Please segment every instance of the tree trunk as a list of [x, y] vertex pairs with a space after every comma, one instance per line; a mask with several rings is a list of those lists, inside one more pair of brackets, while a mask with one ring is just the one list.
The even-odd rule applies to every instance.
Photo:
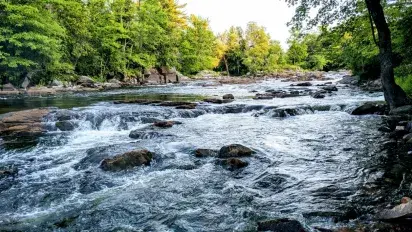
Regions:
[[406, 94], [402, 89], [402, 88], [395, 83], [394, 75], [393, 58], [392, 45], [391, 32], [385, 18], [384, 12], [380, 0], [365, 0], [368, 9], [378, 32], [378, 44], [380, 52], [380, 56], [381, 78], [385, 99], [389, 105], [391, 109], [401, 106], [409, 104], [410, 102]]
[[223, 56], [224, 61], [227, 74], [227, 76], [230, 76], [230, 73], [228, 63], [226, 57], [226, 55]]

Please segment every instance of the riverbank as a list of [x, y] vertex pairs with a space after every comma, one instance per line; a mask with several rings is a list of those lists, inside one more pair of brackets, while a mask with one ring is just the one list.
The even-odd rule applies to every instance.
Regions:
[[[158, 83], [152, 79], [156, 80], [160, 78], [152, 78], [151, 81], [145, 82], [122, 82], [114, 79], [106, 83], [99, 83], [88, 77], [82, 77], [75, 83], [65, 83], [57, 81], [53, 81], [48, 87], [42, 86], [35, 86], [24, 89], [19, 89], [9, 84], [5, 85], [4, 89], [0, 90], [0, 96], [24, 95], [35, 96], [43, 96], [70, 93], [79, 93], [96, 92], [128, 88], [145, 87], [149, 86], [166, 85], [165, 83]], [[206, 74], [195, 78], [181, 77], [179, 79], [181, 84], [185, 84], [197, 81], [207, 81], [212, 83], [204, 85], [214, 86], [224, 84], [250, 84], [271, 79], [281, 79], [287, 82], [312, 81], [320, 81], [331, 80], [324, 77], [326, 73], [322, 72], [311, 72], [289, 71], [282, 72], [270, 75], [265, 75], [250, 77], [244, 77], [210, 76]]]

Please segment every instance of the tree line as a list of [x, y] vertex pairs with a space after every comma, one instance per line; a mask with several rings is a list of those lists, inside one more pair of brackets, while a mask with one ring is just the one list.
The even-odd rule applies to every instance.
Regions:
[[292, 40], [289, 51], [285, 52], [278, 41], [272, 40], [264, 28], [252, 22], [248, 24], [245, 31], [240, 27], [234, 27], [216, 36], [211, 29], [208, 20], [194, 15], [188, 16], [184, 13], [184, 5], [180, 5], [174, 0], [44, 0], [0, 0], [0, 73], [3, 83], [10, 82], [19, 85], [25, 77], [30, 77], [33, 83], [46, 85], [52, 80], [74, 81], [79, 75], [90, 76], [100, 81], [115, 78], [123, 80], [141, 78], [146, 69], [161, 67], [173, 67], [186, 75], [193, 75], [203, 70], [223, 71], [228, 75], [238, 76], [248, 74], [267, 73], [286, 68], [299, 68], [320, 69], [322, 65], [312, 65], [307, 60], [317, 60], [316, 56], [309, 58], [306, 47]]

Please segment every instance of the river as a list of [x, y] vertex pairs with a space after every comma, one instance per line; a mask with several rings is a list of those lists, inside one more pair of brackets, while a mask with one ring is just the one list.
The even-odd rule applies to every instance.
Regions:
[[[383, 174], [371, 165], [371, 160], [380, 151], [376, 144], [383, 140], [382, 133], [377, 130], [383, 120], [378, 116], [351, 116], [350, 112], [365, 101], [383, 101], [383, 93], [368, 93], [355, 89], [339, 87], [339, 91], [322, 99], [315, 99], [309, 96], [267, 100], [254, 100], [252, 91], [263, 92], [270, 89], [289, 89], [291, 83], [275, 80], [267, 80], [255, 84], [203, 87], [205, 81], [185, 84], [110, 91], [106, 92], [43, 97], [7, 97], [0, 100], [1, 112], [40, 107], [59, 107], [55, 117], [49, 117], [48, 122], [52, 127], [59, 111], [69, 113], [78, 126], [74, 131], [65, 133], [52, 128], [34, 148], [12, 149], [0, 148], [0, 166], [14, 165], [20, 170], [17, 177], [0, 180], [0, 230], [35, 231], [255, 231], [257, 221], [272, 218], [292, 218], [298, 220], [310, 230], [314, 227], [335, 228], [349, 222], [332, 219], [331, 215], [346, 215], [351, 202], [361, 197], [365, 186]], [[197, 159], [192, 152], [198, 148], [218, 149], [228, 144], [242, 144], [256, 151], [255, 156], [245, 159], [249, 164], [245, 169], [230, 171], [217, 164], [215, 158]], [[154, 161], [150, 166], [122, 172], [104, 172], [99, 167], [101, 160], [135, 149], [147, 149], [155, 153]], [[205, 97], [221, 96], [230, 93], [236, 97], [234, 102], [222, 105], [203, 103], [193, 110], [181, 110], [157, 106], [130, 104], [113, 104], [114, 100], [141, 98], [159, 98], [167, 100], [196, 101]], [[145, 118], [167, 119], [183, 122], [169, 129], [157, 129], [163, 136], [137, 140], [129, 138], [129, 132], [140, 128], [144, 131], [148, 124], [142, 124]], [[335, 83], [342, 75], [334, 73], [329, 75]]]

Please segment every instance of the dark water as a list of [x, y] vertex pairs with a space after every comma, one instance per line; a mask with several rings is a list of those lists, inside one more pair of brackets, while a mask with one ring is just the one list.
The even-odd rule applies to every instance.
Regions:
[[[43, 98], [1, 99], [2, 112], [29, 107], [50, 106], [69, 109], [55, 112], [53, 117], [49, 117], [50, 132], [34, 148], [21, 150], [2, 150], [0, 154], [0, 166], [14, 164], [19, 170], [18, 177], [0, 180], [0, 228], [6, 230], [41, 231], [256, 231], [256, 221], [271, 218], [296, 218], [311, 230], [315, 226], [331, 228], [346, 224], [342, 222], [335, 223], [331, 215], [343, 215], [347, 212], [349, 203], [363, 194], [364, 186], [374, 182], [382, 175], [379, 171], [371, 168], [370, 162], [380, 151], [375, 144], [382, 140], [382, 134], [377, 129], [381, 123], [381, 118], [377, 116], [354, 117], [347, 113], [364, 101], [384, 100], [380, 93], [371, 94], [342, 88], [338, 92], [323, 99], [314, 99], [309, 96], [285, 99], [253, 100], [251, 90], [286, 89], [290, 84], [272, 80], [250, 85], [229, 85], [207, 88], [201, 87], [202, 83], [193, 83], [188, 85], [126, 90], [92, 94]], [[197, 159], [192, 152], [198, 148], [218, 149], [232, 143], [242, 144], [256, 151], [255, 156], [245, 159], [250, 165], [242, 170], [230, 171], [218, 165], [214, 158]], [[195, 110], [179, 110], [165, 107], [136, 105], [115, 105], [110, 101], [144, 97], [193, 101], [203, 96], [221, 96], [227, 93], [233, 93], [237, 100], [227, 105], [200, 104]], [[139, 148], [153, 151], [156, 155], [151, 166], [118, 173], [105, 173], [98, 167], [102, 159]], [[184, 123], [169, 129], [152, 129], [142, 122], [147, 118], [172, 119]], [[62, 132], [52, 128], [61, 113], [68, 113], [77, 126], [73, 132]], [[129, 138], [130, 130], [140, 129], [149, 133], [155, 131], [166, 136], [138, 140]], [[281, 117], [284, 109], [293, 109], [293, 116]]]

